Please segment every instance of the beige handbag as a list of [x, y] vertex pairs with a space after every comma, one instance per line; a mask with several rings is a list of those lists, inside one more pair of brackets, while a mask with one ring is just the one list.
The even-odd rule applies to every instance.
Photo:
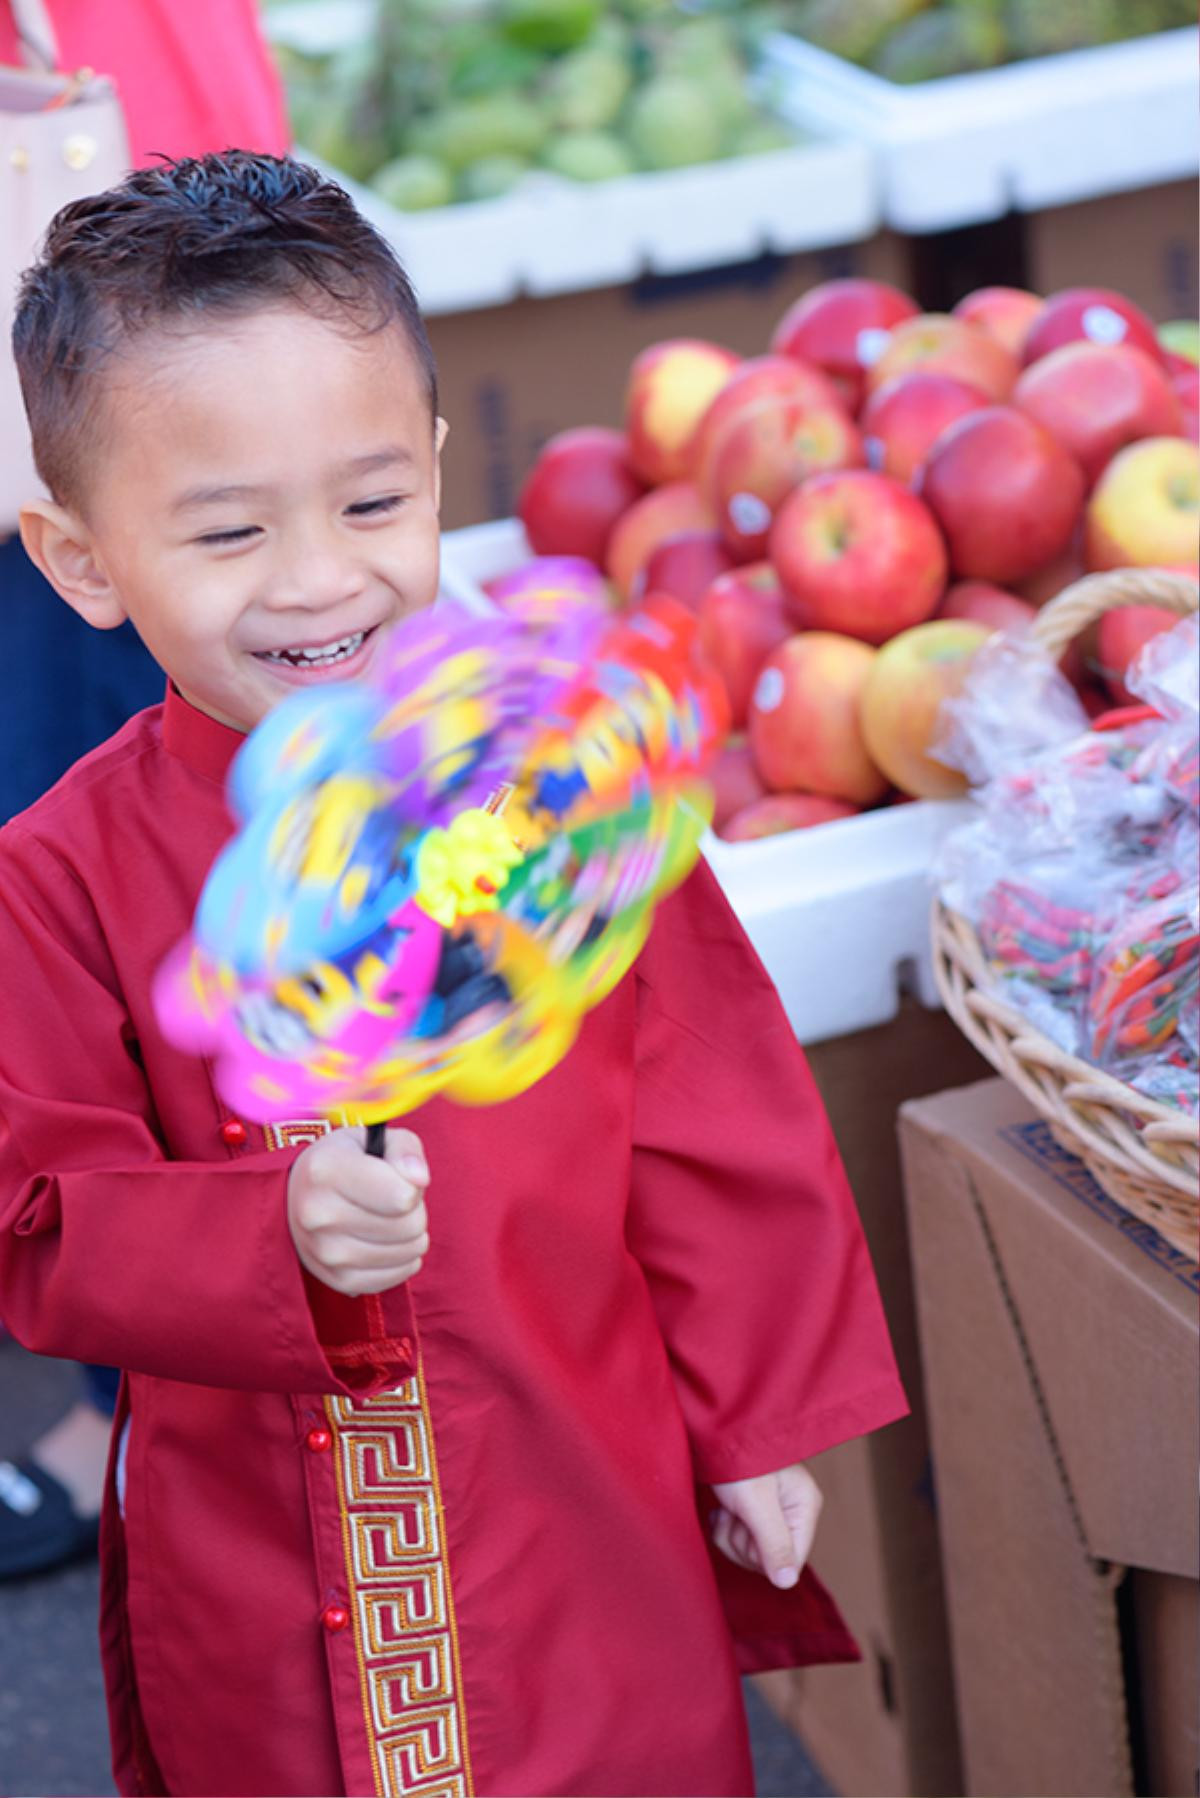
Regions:
[[9, 0], [26, 67], [0, 67], [0, 539], [16, 530], [19, 507], [45, 489], [34, 469], [26, 421], [11, 349], [11, 333], [19, 275], [34, 259], [42, 236], [55, 213], [69, 202], [117, 183], [130, 167], [126, 129], [113, 82], [89, 69], [59, 72], [57, 40], [42, 0]]

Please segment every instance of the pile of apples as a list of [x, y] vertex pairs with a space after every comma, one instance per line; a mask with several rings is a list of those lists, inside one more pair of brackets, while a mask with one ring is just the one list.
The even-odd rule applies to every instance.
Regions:
[[[724, 680], [734, 729], [716, 764], [717, 831], [731, 841], [833, 820], [898, 797], [937, 797], [962, 791], [962, 778], [930, 754], [942, 701], [959, 688], [972, 657], [994, 629], [1027, 632], [1040, 605], [1085, 571], [1144, 565], [1196, 571], [1200, 517], [1200, 371], [1194, 325], [1155, 326], [1137, 306], [1110, 290], [1071, 289], [1046, 297], [993, 286], [967, 295], [949, 315], [922, 314], [910, 296], [881, 282], [850, 278], [817, 285], [785, 311], [764, 354], [745, 359], [712, 342], [679, 338], [649, 346], [631, 365], [623, 430], [571, 429], [548, 441], [524, 483], [518, 509], [535, 555], [585, 557], [607, 576], [619, 606], [665, 591], [696, 611], [698, 652]], [[1095, 640], [1063, 662], [1093, 712], [1124, 696], [1120, 675], [1138, 648], [1171, 615], [1133, 606], [1106, 616]]]

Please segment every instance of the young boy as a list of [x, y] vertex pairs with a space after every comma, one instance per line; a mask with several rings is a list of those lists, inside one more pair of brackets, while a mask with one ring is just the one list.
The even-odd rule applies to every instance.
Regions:
[[820, 1105], [772, 987], [703, 865], [666, 904], [635, 970], [586, 1023], [567, 1060], [524, 1097], [482, 1112], [433, 1101], [391, 1132], [385, 1163], [365, 1156], [362, 1133], [303, 1119], [262, 1130], [221, 1107], [206, 1065], [167, 1046], [148, 1002], [153, 971], [187, 927], [208, 866], [229, 832], [221, 782], [244, 733], [293, 687], [361, 673], [388, 625], [436, 596], [440, 424], [429, 345], [403, 272], [339, 189], [294, 163], [235, 153], [146, 170], [59, 215], [22, 293], [14, 339], [47, 498], [24, 514], [26, 547], [65, 600], [98, 629], [130, 618], [169, 678], [166, 703], [141, 714], [0, 835], [0, 1119], [0, 1313], [31, 1348], [125, 1368], [104, 1534], [103, 1638], [118, 1787], [129, 1794], [740, 1794], [751, 1782], [737, 1670], [853, 1655], [835, 1607], [805, 1569], [819, 1499], [802, 1459], [904, 1412], [860, 1229]]

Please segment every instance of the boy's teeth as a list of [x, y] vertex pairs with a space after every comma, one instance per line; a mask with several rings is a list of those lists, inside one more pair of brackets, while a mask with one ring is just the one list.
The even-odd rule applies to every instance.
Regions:
[[297, 666], [308, 665], [325, 665], [348, 657], [356, 652], [365, 638], [366, 632], [358, 632], [335, 643], [315, 648], [299, 648], [265, 652], [266, 659]]

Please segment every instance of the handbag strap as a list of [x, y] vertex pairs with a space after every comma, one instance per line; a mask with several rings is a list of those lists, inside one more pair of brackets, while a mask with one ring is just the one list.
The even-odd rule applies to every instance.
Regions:
[[28, 67], [42, 73], [49, 73], [57, 70], [59, 59], [57, 36], [44, 0], [9, 0], [18, 42], [23, 60]]

